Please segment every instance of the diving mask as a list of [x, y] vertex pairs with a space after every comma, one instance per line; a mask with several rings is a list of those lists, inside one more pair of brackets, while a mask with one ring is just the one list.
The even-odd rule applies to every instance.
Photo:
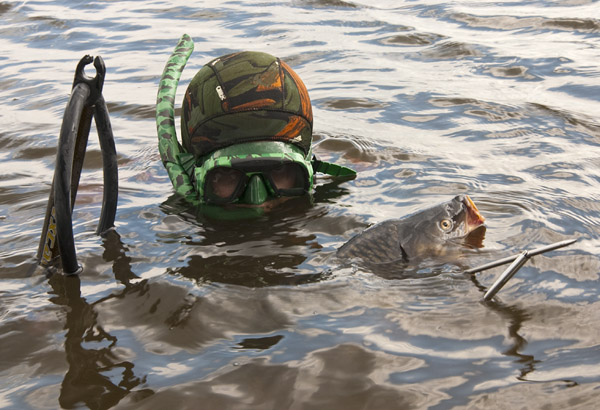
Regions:
[[269, 199], [288, 196], [300, 196], [310, 192], [313, 182], [313, 170], [311, 162], [306, 160], [300, 149], [290, 144], [270, 141], [262, 141], [235, 145], [214, 152], [194, 169], [195, 184], [198, 195], [202, 202], [209, 204], [220, 204], [239, 203], [257, 205], [262, 203]]

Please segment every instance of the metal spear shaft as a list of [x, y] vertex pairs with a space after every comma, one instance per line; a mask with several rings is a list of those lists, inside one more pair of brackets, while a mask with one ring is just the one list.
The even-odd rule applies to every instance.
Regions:
[[485, 294], [483, 298], [484, 301], [488, 301], [494, 297], [497, 293], [516, 273], [527, 261], [530, 257], [530, 256], [527, 250], [518, 255], [511, 265], [507, 268], [488, 290]]
[[529, 251], [525, 251], [517, 255], [505, 258], [474, 268], [465, 271], [465, 273], [472, 274], [509, 263], [511, 264], [492, 285], [484, 295], [483, 300], [488, 301], [494, 297], [498, 292], [517, 272], [530, 258], [536, 255], [550, 251], [573, 244], [578, 239], [570, 239], [548, 245]]
[[[464, 271], [464, 273], [471, 274], [506, 264], [511, 263], [521, 255], [515, 255], [508, 257]], [[533, 256], [567, 246], [577, 241], [577, 239], [570, 239], [558, 242], [528, 251], [529, 258]]]

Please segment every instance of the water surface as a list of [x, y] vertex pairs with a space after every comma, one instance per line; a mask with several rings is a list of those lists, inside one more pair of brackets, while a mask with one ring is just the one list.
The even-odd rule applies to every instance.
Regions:
[[[276, 2], [37, 1], [0, 1], [0, 148], [0, 406], [7, 408], [207, 408], [230, 409], [593, 408], [600, 397], [600, 257], [600, 21], [597, 1], [368, 1], [295, 0]], [[153, 117], [158, 82], [166, 60], [183, 32], [195, 39], [195, 50], [183, 74], [177, 97], [178, 105], [193, 74], [212, 58], [241, 49], [266, 51], [287, 61], [306, 83], [314, 106], [316, 155], [358, 169], [355, 181], [319, 180], [312, 201], [291, 201], [262, 217], [243, 222], [215, 220], [186, 206], [174, 193], [159, 157]], [[119, 156], [119, 199], [116, 229], [103, 238], [94, 235], [102, 199], [102, 160], [93, 129], [73, 218], [78, 256], [85, 269], [79, 280], [36, 272], [34, 260], [53, 174], [58, 133], [77, 61], [85, 54], [102, 55], [108, 68], [103, 92], [109, 108]], [[463, 193], [470, 194], [488, 221], [483, 249], [467, 249], [453, 262], [429, 261], [410, 272], [373, 272], [334, 260], [334, 250], [369, 224], [404, 215]], [[573, 237], [579, 240], [571, 247], [533, 258], [490, 304], [480, 298], [503, 269], [498, 268], [469, 277], [462, 270], [526, 249]]]

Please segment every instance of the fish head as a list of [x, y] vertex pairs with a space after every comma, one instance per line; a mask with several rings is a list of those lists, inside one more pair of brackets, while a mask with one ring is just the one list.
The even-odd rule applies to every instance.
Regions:
[[404, 232], [401, 242], [402, 247], [408, 255], [429, 255], [445, 253], [452, 242], [472, 235], [480, 238], [469, 245], [479, 247], [484, 235], [475, 235], [474, 231], [485, 233], [485, 219], [481, 214], [472, 200], [468, 195], [458, 195], [451, 200], [432, 207], [424, 211], [415, 214], [407, 219], [403, 225], [409, 230]]
[[480, 227], [484, 226], [485, 219], [480, 213], [473, 201], [468, 195], [458, 195], [450, 201], [442, 205], [438, 216], [433, 221], [436, 225], [440, 235], [445, 239], [458, 238], [466, 237], [472, 232]]

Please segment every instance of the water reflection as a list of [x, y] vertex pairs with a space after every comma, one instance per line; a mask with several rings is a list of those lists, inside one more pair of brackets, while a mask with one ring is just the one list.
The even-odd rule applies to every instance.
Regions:
[[286, 198], [270, 208], [209, 207], [192, 208], [175, 195], [171, 197], [160, 206], [166, 214], [184, 219], [188, 224], [180, 229], [195, 231], [193, 238], [188, 235], [182, 237], [179, 233], [171, 231], [165, 238], [176, 238], [180, 241], [186, 236], [185, 266], [174, 267], [169, 271], [200, 282], [218, 282], [253, 287], [280, 285], [297, 285], [321, 281], [329, 275], [323, 266], [313, 266], [310, 261], [322, 247], [318, 233], [337, 234], [346, 227], [361, 225], [358, 221], [342, 217], [328, 216], [326, 203], [335, 201], [347, 194], [343, 180], [326, 180], [315, 188], [313, 195], [300, 198]]
[[112, 271], [116, 280], [127, 287], [129, 286], [132, 279], [136, 279], [139, 277], [134, 273], [133, 273], [131, 265], [132, 259], [128, 254], [128, 249], [122, 241], [120, 236], [115, 229], [111, 229], [104, 234], [102, 240], [102, 245], [104, 249], [102, 256], [103, 260], [107, 262], [112, 262]]
[[[104, 235], [102, 243], [104, 248], [103, 261], [112, 262], [115, 279], [125, 286], [125, 291], [113, 293], [92, 303], [88, 303], [81, 295], [81, 280], [79, 276], [66, 276], [48, 271], [48, 283], [51, 289], [49, 301], [55, 304], [66, 308], [65, 333], [64, 348], [68, 369], [62, 382], [58, 400], [62, 408], [75, 408], [83, 404], [91, 409], [107, 409], [116, 405], [126, 396], [139, 386], [145, 384], [145, 376], [136, 376], [133, 363], [127, 359], [129, 355], [123, 350], [119, 351], [117, 337], [106, 330], [98, 320], [97, 306], [113, 298], [121, 297], [138, 285], [132, 286], [129, 281], [138, 277], [131, 271], [131, 259], [127, 254], [127, 250], [116, 230], [110, 230]], [[153, 393], [151, 389], [136, 389], [135, 396], [144, 397]]]
[[239, 344], [238, 342], [239, 349], [256, 349], [263, 350], [270, 349], [283, 339], [284, 336], [280, 335], [265, 337], [255, 338], [244, 338]]
[[104, 409], [112, 407], [135, 388], [144, 382], [143, 378], [137, 377], [134, 373], [134, 364], [129, 361], [121, 359], [115, 351], [117, 338], [104, 330], [97, 322], [97, 314], [94, 308], [94, 304], [87, 303], [85, 298], [81, 297], [79, 276], [67, 277], [61, 275], [52, 275], [48, 282], [52, 288], [54, 296], [49, 299], [54, 304], [67, 307], [65, 327], [66, 331], [64, 349], [69, 367], [61, 385], [59, 401], [62, 408], [74, 408], [83, 404], [92, 409]]
[[600, 24], [597, 20], [588, 18], [556, 18], [534, 17], [498, 16], [480, 16], [464, 13], [456, 13], [449, 16], [450, 18], [473, 27], [482, 28], [487, 28], [497, 30], [510, 30], [521, 29], [534, 30], [538, 29], [559, 30], [587, 33], [592, 33], [600, 31]]
[[[480, 302], [504, 319], [508, 326], [508, 335], [511, 339], [512, 345], [502, 353], [505, 355], [515, 357], [518, 363], [522, 364], [518, 378], [520, 380], [526, 380], [526, 376], [535, 370], [535, 365], [536, 361], [533, 355], [528, 355], [521, 353], [527, 347], [527, 340], [518, 332], [522, 329], [525, 322], [531, 319], [531, 315], [524, 309], [520, 308], [516, 305], [509, 305], [504, 303], [497, 298], [487, 301]], [[476, 275], [469, 275], [474, 285], [484, 294], [488, 289], [479, 282]]]

